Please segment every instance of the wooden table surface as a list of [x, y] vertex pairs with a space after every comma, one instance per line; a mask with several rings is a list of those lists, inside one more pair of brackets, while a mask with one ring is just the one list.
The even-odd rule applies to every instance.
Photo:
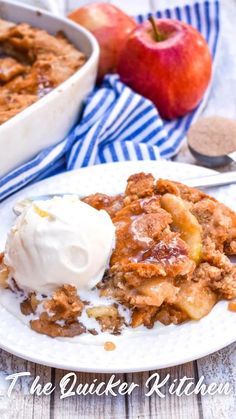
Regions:
[[[0, 349], [0, 419], [26, 419], [30, 418], [39, 419], [49, 419], [79, 418], [83, 419], [98, 418], [107, 419], [120, 418], [201, 419], [232, 419], [236, 417], [236, 343], [226, 348], [202, 359], [176, 367], [158, 371], [163, 378], [170, 372], [171, 381], [185, 376], [194, 378], [196, 383], [203, 374], [206, 385], [212, 382], [223, 383], [229, 382], [233, 390], [228, 396], [185, 396], [181, 397], [170, 395], [166, 390], [166, 398], [161, 398], [154, 394], [149, 398], [145, 397], [142, 387], [152, 372], [128, 374], [117, 374], [121, 381], [138, 383], [139, 387], [129, 396], [75, 396], [61, 401], [58, 386], [52, 396], [32, 396], [28, 393], [30, 383], [38, 374], [41, 378], [41, 383], [51, 382], [57, 386], [66, 371], [46, 367], [22, 360]], [[236, 113], [236, 19], [236, 0], [222, 0], [222, 34], [217, 69], [210, 97], [203, 114], [220, 114], [224, 116], [235, 117]], [[166, 4], [174, 3], [175, 0], [122, 0], [112, 1], [131, 14], [134, 14], [154, 10]], [[29, 371], [32, 376], [21, 380], [9, 399], [6, 394], [7, 388], [5, 376], [20, 371]], [[95, 377], [100, 381], [108, 381], [111, 375], [77, 373], [79, 383], [90, 383]], [[185, 147], [184, 147], [176, 160], [195, 163]], [[67, 10], [89, 2], [77, 0], [66, 0], [65, 5]], [[179, 5], [182, 0], [178, 0]]]

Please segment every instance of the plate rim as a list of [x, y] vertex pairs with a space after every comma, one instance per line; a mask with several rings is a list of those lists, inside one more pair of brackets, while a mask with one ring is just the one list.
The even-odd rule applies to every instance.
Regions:
[[[0, 349], [5, 351], [24, 360], [40, 365], [52, 368], [61, 369], [66, 371], [70, 371], [90, 373], [118, 374], [127, 373], [145, 372], [149, 371], [160, 370], [167, 368], [172, 368], [181, 365], [183, 365], [189, 362], [193, 362], [213, 354], [218, 351], [236, 342], [236, 338], [221, 346], [217, 346], [209, 352], [210, 351], [203, 351], [197, 356], [193, 356], [185, 357], [182, 359], [180, 358], [178, 362], [173, 363], [170, 361], [169, 363], [165, 363], [161, 366], [157, 366], [133, 367], [112, 368], [104, 366], [105, 367], [92, 367], [82, 366], [78, 367], [73, 364], [66, 364], [54, 362], [48, 362], [40, 359], [33, 356], [26, 356], [19, 351], [19, 352], [13, 349], [9, 350], [9, 347], [5, 346], [0, 342]], [[106, 354], [110, 354], [107, 351]]]
[[75, 173], [79, 173], [80, 171], [84, 172], [92, 170], [98, 170], [104, 167], [108, 168], [116, 165], [119, 166], [129, 166], [133, 165], [134, 166], [142, 164], [146, 165], [156, 163], [157, 165], [160, 164], [161, 166], [170, 165], [182, 166], [194, 168], [199, 169], [203, 169], [206, 175], [214, 174], [219, 173], [214, 169], [204, 167], [199, 165], [182, 162], [173, 161], [161, 159], [159, 160], [145, 160], [125, 161], [113, 162], [98, 164], [91, 166], [84, 167], [78, 168], [61, 173], [48, 177], [48, 178], [37, 181], [30, 184], [22, 187], [19, 191], [14, 192], [9, 196], [0, 201], [0, 207], [4, 205], [18, 197], [24, 191], [26, 191], [37, 185], [41, 186], [43, 184], [47, 185], [51, 180], [56, 178], [60, 179], [64, 177], [70, 177]]

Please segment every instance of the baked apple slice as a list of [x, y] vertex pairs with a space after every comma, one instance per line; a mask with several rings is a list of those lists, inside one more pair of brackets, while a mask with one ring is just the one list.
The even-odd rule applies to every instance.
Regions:
[[4, 254], [2, 253], [0, 253], [0, 288], [7, 288], [8, 285], [7, 282], [9, 276], [9, 272], [7, 267], [3, 262]]
[[210, 312], [217, 301], [217, 298], [215, 293], [207, 287], [202, 286], [202, 284], [190, 282], [185, 284], [181, 286], [180, 292], [178, 294], [177, 299], [175, 303], [175, 306], [188, 315], [189, 318], [193, 320], [198, 320], [205, 316]]
[[202, 229], [195, 216], [189, 211], [187, 204], [184, 200], [179, 197], [172, 194], [167, 193], [161, 197], [161, 205], [165, 210], [171, 214], [173, 222], [172, 221], [172, 226], [174, 230], [180, 233], [182, 240], [184, 240], [188, 246], [189, 250], [189, 256], [194, 262], [199, 263], [201, 258], [202, 248], [202, 239], [201, 237]]
[[88, 308], [86, 311], [89, 318], [91, 318], [91, 317], [96, 319], [99, 318], [106, 316], [113, 317], [117, 317], [119, 313], [118, 312], [117, 308], [113, 306], [96, 306], [94, 307]]
[[170, 303], [175, 300], [177, 292], [179, 291], [179, 289], [165, 279], [161, 279], [155, 278], [156, 279], [151, 279], [146, 281], [140, 286], [138, 288], [138, 293], [148, 298], [148, 301], [145, 303], [148, 305], [159, 307], [163, 304], [164, 300]]

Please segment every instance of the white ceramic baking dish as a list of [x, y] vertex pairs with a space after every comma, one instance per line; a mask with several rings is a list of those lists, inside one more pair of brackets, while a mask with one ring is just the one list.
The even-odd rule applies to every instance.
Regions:
[[63, 31], [71, 42], [80, 50], [85, 53], [88, 58], [86, 64], [71, 77], [43, 98], [0, 126], [0, 177], [19, 165], [25, 162], [46, 147], [57, 143], [65, 137], [77, 121], [82, 107], [83, 101], [94, 86], [96, 77], [99, 54], [99, 47], [97, 42], [93, 35], [83, 28], [67, 19], [56, 17], [48, 12], [41, 10], [7, 1], [0, 0], [0, 18], [18, 23], [25, 22], [48, 31], [50, 34], [55, 34], [59, 31]]

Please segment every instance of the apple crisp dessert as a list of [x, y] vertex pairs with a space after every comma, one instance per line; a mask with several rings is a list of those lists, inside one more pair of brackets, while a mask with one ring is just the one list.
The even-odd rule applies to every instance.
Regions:
[[[71, 337], [87, 332], [94, 334], [99, 333], [95, 328], [87, 326], [84, 322], [84, 313], [99, 324], [101, 332], [107, 331], [118, 335], [125, 326], [137, 327], [143, 325], [151, 329], [158, 320], [165, 325], [181, 323], [188, 320], [198, 320], [207, 315], [220, 299], [233, 300], [236, 296], [236, 265], [230, 261], [229, 256], [236, 254], [236, 214], [224, 205], [201, 191], [173, 181], [161, 179], [156, 181], [151, 174], [138, 173], [129, 177], [125, 193], [114, 196], [110, 196], [98, 193], [85, 197], [82, 201], [97, 209], [103, 209], [110, 215], [116, 230], [116, 240], [109, 264], [104, 276], [95, 289], [99, 294], [97, 305], [85, 300], [76, 287], [68, 284], [58, 288], [51, 296], [38, 296], [35, 292], [22, 297], [21, 310], [25, 316], [34, 315], [29, 324], [34, 331], [54, 337]], [[2, 286], [6, 285], [7, 271], [1, 255], [0, 262], [0, 281]], [[12, 279], [9, 287], [14, 291], [19, 287]], [[122, 309], [121, 308], [129, 312], [129, 320]], [[109, 304], [103, 304], [104, 298], [109, 300]]]
[[224, 205], [218, 202], [213, 198], [198, 190], [173, 181], [160, 179], [157, 182], [151, 174], [138, 173], [129, 178], [125, 194], [117, 197], [109, 197], [101, 194], [97, 194], [84, 198], [87, 203], [97, 208], [103, 208], [109, 212], [116, 227], [116, 245], [110, 261], [110, 266], [104, 278], [98, 285], [102, 296], [111, 296], [131, 309], [132, 315], [132, 328], [142, 324], [151, 329], [157, 320], [166, 325], [172, 323], [177, 324], [190, 319], [197, 320], [208, 314], [219, 299], [233, 299], [236, 295], [236, 267], [227, 256], [236, 254], [236, 214]]
[[51, 35], [43, 30], [32, 27], [25, 23], [15, 24], [6, 21], [0, 20], [0, 124], [5, 122], [41, 98], [67, 79], [72, 75], [84, 64], [86, 59], [83, 53], [77, 50], [67, 39], [63, 33], [59, 33], [55, 36]]

